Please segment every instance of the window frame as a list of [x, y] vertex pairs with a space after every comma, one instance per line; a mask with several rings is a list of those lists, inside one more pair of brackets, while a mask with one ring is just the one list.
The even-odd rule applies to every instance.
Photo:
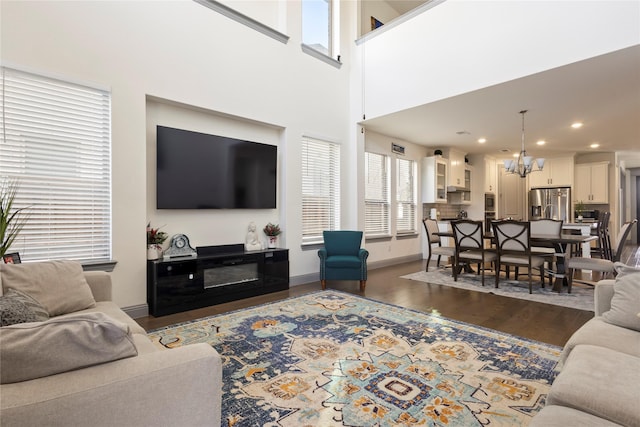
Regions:
[[[301, 143], [301, 241], [303, 246], [310, 245], [318, 245], [323, 243], [322, 231], [327, 230], [340, 230], [341, 212], [341, 181], [340, 158], [341, 145], [335, 142], [303, 135]], [[308, 212], [324, 209], [327, 219], [318, 221], [317, 217], [311, 218]], [[317, 199], [320, 197], [328, 198], [325, 203]], [[309, 196], [317, 200], [309, 200]], [[320, 160], [323, 164], [317, 165]]]
[[[396, 158], [396, 188], [395, 203], [397, 207], [396, 216], [396, 236], [418, 235], [417, 226], [417, 161], [409, 159]], [[398, 211], [402, 209], [403, 213], [408, 206], [406, 210], [413, 218], [409, 218], [410, 223], [407, 228], [400, 228], [401, 223]], [[403, 180], [401, 175], [404, 169], [401, 166], [401, 162], [407, 162], [409, 167], [407, 169], [409, 173], [408, 182]], [[410, 197], [405, 199], [401, 198], [401, 194], [407, 192], [401, 186], [407, 184], [410, 186], [408, 193]]]
[[[383, 154], [371, 152], [365, 152], [365, 237], [369, 239], [382, 238], [391, 236], [391, 181], [390, 156]], [[380, 158], [380, 175], [376, 183], [381, 187], [375, 188], [370, 187], [371, 180], [369, 175], [372, 168], [370, 161], [373, 156]], [[369, 218], [369, 213], [374, 207], [383, 218], [380, 222], [380, 227], [370, 227]], [[369, 189], [378, 191], [383, 196], [378, 199], [372, 199], [368, 198]]]
[[327, 43], [326, 50], [314, 47], [315, 43], [305, 39], [305, 17], [304, 6], [305, 0], [302, 0], [301, 7], [302, 44], [301, 42], [302, 51], [337, 68], [341, 68], [340, 56], [337, 47], [339, 44], [338, 25], [335, 24], [339, 21], [339, 4], [331, 0], [309, 0], [312, 1], [325, 1], [327, 4], [327, 16], [328, 20], [327, 25]]
[[15, 208], [24, 208], [29, 218], [10, 250], [20, 252], [23, 262], [57, 259], [71, 259], [80, 261], [91, 269], [102, 269], [112, 267], [112, 235], [113, 215], [112, 211], [111, 130], [111, 93], [107, 89], [9, 67], [1, 67], [2, 75], [0, 123], [2, 134], [0, 144], [0, 179], [17, 182], [19, 188], [14, 204]]

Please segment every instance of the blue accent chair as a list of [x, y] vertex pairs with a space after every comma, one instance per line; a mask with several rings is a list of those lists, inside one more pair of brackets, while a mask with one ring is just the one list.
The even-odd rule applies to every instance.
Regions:
[[323, 291], [325, 289], [327, 280], [358, 280], [360, 283], [360, 290], [363, 292], [366, 286], [367, 274], [367, 265], [366, 261], [369, 253], [366, 249], [360, 248], [363, 233], [360, 231], [323, 231], [324, 247], [317, 252], [320, 259], [320, 279]]

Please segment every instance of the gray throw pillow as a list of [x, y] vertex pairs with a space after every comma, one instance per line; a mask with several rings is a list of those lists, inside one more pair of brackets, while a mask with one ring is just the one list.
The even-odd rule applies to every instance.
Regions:
[[10, 287], [0, 298], [0, 326], [6, 326], [14, 324], [32, 322], [38, 322], [45, 321], [49, 319], [46, 309], [39, 304], [36, 300], [25, 294]]
[[18, 290], [30, 296], [39, 302], [47, 311], [50, 316], [57, 316], [96, 306], [91, 289], [85, 279], [81, 264], [74, 261], [48, 261], [42, 262], [0, 265], [0, 273], [4, 290], [11, 288]]
[[100, 312], [73, 315], [51, 319], [45, 322], [16, 324], [0, 328], [0, 358], [2, 365], [0, 372], [0, 383], [7, 384], [43, 377], [138, 355], [128, 326]]
[[637, 316], [640, 311], [640, 273], [637, 272], [628, 274], [626, 272], [617, 276], [614, 285], [614, 294], [611, 301], [611, 309], [601, 315], [605, 321], [611, 324], [638, 331], [640, 332], [640, 317]]

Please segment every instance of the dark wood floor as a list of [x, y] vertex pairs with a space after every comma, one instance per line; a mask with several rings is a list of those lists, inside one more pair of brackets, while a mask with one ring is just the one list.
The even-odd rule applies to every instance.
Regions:
[[[424, 269], [425, 261], [416, 261], [368, 271], [369, 275], [365, 292], [360, 292], [358, 282], [329, 282], [328, 288], [334, 289], [397, 305], [430, 313], [523, 337], [555, 345], [562, 346], [575, 331], [593, 316], [592, 312], [471, 291], [403, 279], [400, 276]], [[288, 297], [306, 294], [320, 289], [319, 282], [293, 286], [289, 290], [156, 318], [151, 316], [135, 319], [144, 329], [149, 330], [177, 323], [284, 299]], [[640, 266], [640, 249], [630, 246], [625, 249], [622, 259], [629, 265]]]

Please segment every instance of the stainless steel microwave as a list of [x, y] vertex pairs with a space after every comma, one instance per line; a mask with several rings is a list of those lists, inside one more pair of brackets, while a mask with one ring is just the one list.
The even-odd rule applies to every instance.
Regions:
[[493, 193], [485, 193], [485, 212], [495, 212], [496, 208], [495, 199], [495, 194]]

